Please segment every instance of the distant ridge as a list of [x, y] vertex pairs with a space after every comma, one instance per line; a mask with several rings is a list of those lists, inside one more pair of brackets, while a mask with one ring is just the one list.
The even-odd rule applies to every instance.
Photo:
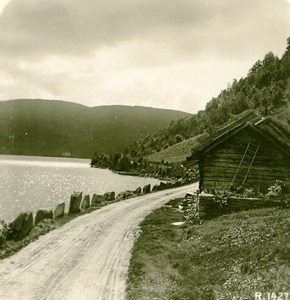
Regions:
[[131, 143], [137, 139], [143, 138], [147, 135], [167, 127], [171, 121], [191, 116], [191, 114], [179, 111], [138, 106], [130, 106], [120, 105], [88, 107], [77, 103], [55, 100], [29, 99], [19, 99], [15, 100], [0, 101], [0, 154], [54, 156], [91, 157], [94, 152], [105, 153], [112, 153], [118, 151], [122, 151]]

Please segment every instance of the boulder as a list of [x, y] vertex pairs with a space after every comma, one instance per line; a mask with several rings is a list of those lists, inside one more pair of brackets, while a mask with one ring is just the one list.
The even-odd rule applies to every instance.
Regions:
[[126, 199], [135, 197], [136, 196], [134, 192], [134, 191], [127, 190], [126, 192], [125, 190]]
[[145, 185], [143, 188], [143, 194], [146, 194], [151, 192], [151, 184], [147, 184], [149, 185]]
[[82, 198], [82, 193], [80, 192], [74, 192], [71, 196], [70, 200], [69, 213], [79, 213], [80, 211], [80, 205]]
[[160, 186], [158, 185], [154, 185], [152, 189], [152, 192], [159, 191], [160, 190]]
[[35, 225], [36, 225], [41, 221], [45, 219], [51, 219], [53, 218], [53, 214], [52, 210], [38, 210], [36, 214], [35, 221]]
[[94, 194], [92, 198], [91, 206], [96, 206], [104, 200], [104, 196], [102, 195]]
[[172, 184], [172, 187], [180, 187], [181, 186], [181, 182], [179, 179], [178, 181], [174, 181]]
[[90, 195], [86, 195], [83, 200], [81, 206], [82, 209], [84, 210], [89, 208], [90, 206]]
[[116, 200], [123, 200], [134, 197], [136, 196], [134, 192], [132, 191], [127, 190], [127, 191], [119, 193], [116, 198]]
[[135, 195], [141, 195], [142, 191], [141, 187], [138, 187], [134, 192]]
[[116, 197], [116, 199], [117, 201], [126, 199], [126, 197], [125, 192], [120, 192]]
[[64, 216], [65, 206], [65, 202], [58, 204], [54, 212], [54, 218], [59, 218]]
[[170, 186], [168, 184], [164, 182], [160, 182], [159, 188], [160, 190], [164, 190], [168, 188]]
[[9, 238], [15, 239], [19, 239], [23, 238], [29, 234], [29, 233], [33, 228], [33, 216], [32, 212], [28, 213], [21, 213], [14, 221], [9, 224]]
[[167, 183], [167, 187], [169, 188], [173, 188], [174, 186], [174, 182], [171, 181]]
[[108, 192], [104, 194], [104, 197], [105, 201], [111, 201], [115, 200], [115, 192]]

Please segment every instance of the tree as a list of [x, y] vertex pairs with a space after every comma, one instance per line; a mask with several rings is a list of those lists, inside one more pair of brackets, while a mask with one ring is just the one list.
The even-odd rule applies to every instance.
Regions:
[[286, 50], [282, 57], [281, 62], [281, 66], [283, 74], [283, 78], [288, 78], [290, 75], [290, 37], [288, 37], [287, 41], [287, 45]]
[[179, 142], [183, 141], [183, 136], [179, 134], [178, 133], [175, 137], [175, 143], [181, 143]]

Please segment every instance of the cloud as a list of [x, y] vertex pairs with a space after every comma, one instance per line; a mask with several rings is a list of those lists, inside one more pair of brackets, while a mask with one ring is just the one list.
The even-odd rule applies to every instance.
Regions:
[[286, 1], [282, 0], [253, 0], [241, 1], [211, 0], [207, 1], [201, 0], [145, 0], [121, 0], [117, 1], [109, 0], [105, 1], [85, 0], [81, 1], [61, 0], [12, 0], [7, 6], [0, 19], [0, 39], [2, 51], [19, 56], [28, 55], [34, 56], [50, 54], [88, 55], [100, 47], [112, 47], [124, 41], [137, 40], [145, 40], [170, 48], [172, 55], [186, 54], [192, 58], [196, 55], [201, 55], [204, 50], [210, 52], [225, 51], [239, 55], [243, 52], [243, 47], [236, 47], [243, 45], [255, 50], [257, 42], [257, 37], [261, 39], [261, 43], [265, 42], [265, 35], [281, 37], [281, 28], [286, 26], [285, 19], [281, 18], [281, 14], [285, 13]]
[[2, 83], [0, 85], [0, 98], [46, 97], [80, 101], [92, 105], [108, 103], [141, 104], [146, 103], [153, 106], [195, 107], [194, 110], [201, 109], [206, 101], [234, 77], [244, 76], [252, 63], [271, 50], [279, 55], [284, 51], [286, 39], [289, 34], [287, 27], [289, 5], [286, 0], [206, 0], [108, 0], [104, 1], [90, 0], [77, 1], [65, 0], [10, 0], [0, 16], [0, 62]]

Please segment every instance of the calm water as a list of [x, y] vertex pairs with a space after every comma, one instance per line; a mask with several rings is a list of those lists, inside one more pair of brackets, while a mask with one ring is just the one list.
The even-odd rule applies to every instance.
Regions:
[[157, 179], [128, 176], [122, 176], [107, 170], [92, 168], [89, 167], [90, 160], [86, 159], [57, 158], [35, 157], [13, 156], [0, 155], [0, 220], [11, 221], [21, 212], [28, 211], [36, 211], [39, 209], [54, 209], [58, 203], [65, 201], [68, 209], [69, 198], [73, 191], [82, 191], [83, 195], [96, 193], [101, 194], [111, 191], [119, 192], [127, 190], [133, 190], [140, 186], [150, 183], [153, 185], [159, 183]]

